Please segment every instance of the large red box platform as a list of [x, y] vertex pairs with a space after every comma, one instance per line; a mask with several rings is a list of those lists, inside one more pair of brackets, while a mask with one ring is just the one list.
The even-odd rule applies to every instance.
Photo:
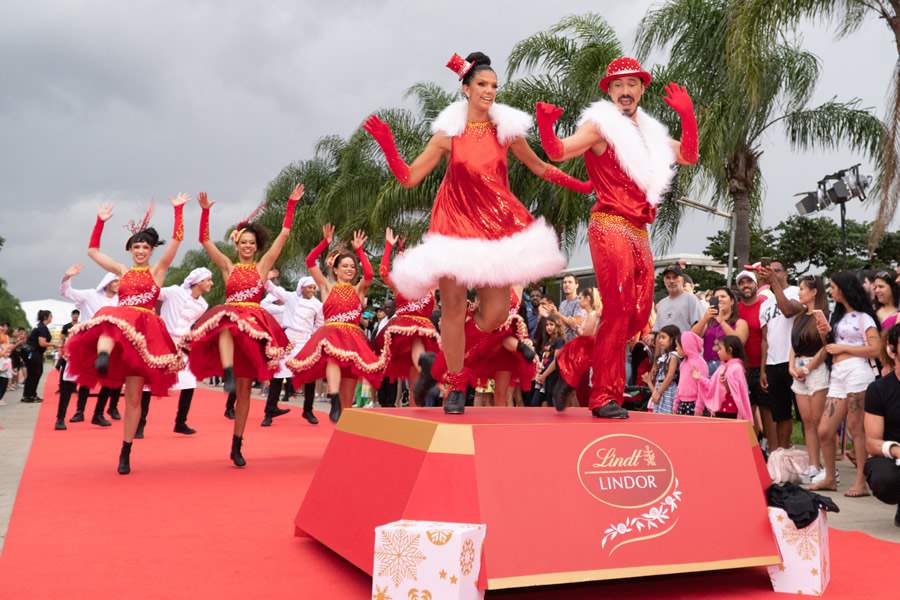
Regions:
[[746, 421], [632, 413], [628, 421], [597, 420], [584, 409], [561, 413], [541, 408], [467, 408], [465, 415], [445, 415], [439, 408], [345, 410], [295, 520], [298, 535], [308, 534], [371, 575], [373, 565], [374, 527], [399, 519], [487, 523], [480, 581], [483, 588], [495, 589], [776, 564], [781, 562], [768, 520], [763, 490], [768, 480], [753, 431]]

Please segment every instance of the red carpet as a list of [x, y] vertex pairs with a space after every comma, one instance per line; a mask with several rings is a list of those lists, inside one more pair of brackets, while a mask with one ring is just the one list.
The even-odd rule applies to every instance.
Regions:
[[[244, 451], [249, 466], [240, 471], [228, 461], [231, 422], [223, 418], [224, 394], [206, 390], [197, 391], [190, 422], [200, 432], [191, 438], [172, 433], [175, 398], [153, 400], [146, 439], [134, 442], [131, 476], [123, 477], [115, 473], [122, 424], [103, 429], [85, 423], [71, 425], [66, 432], [52, 431], [56, 405], [54, 380], [47, 387], [31, 451], [21, 482], [0, 563], [0, 599], [46, 599], [315, 598], [371, 598], [369, 578], [311, 539], [293, 537], [293, 519], [332, 429], [326, 418], [315, 428], [300, 419], [296, 405], [271, 428], [260, 428], [263, 402], [253, 402]], [[639, 598], [780, 598], [771, 591], [764, 568], [537, 589], [489, 592], [487, 598], [556, 599], [568, 600], [620, 596]], [[859, 534], [831, 530], [832, 580], [825, 598], [897, 598], [895, 570], [885, 567], [900, 558], [900, 546]], [[348, 490], [364, 503], [366, 490]]]

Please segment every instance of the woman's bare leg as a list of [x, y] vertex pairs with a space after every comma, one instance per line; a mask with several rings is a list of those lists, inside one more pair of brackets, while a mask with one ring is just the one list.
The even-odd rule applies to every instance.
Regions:
[[512, 406], [509, 386], [511, 378], [511, 373], [508, 371], [500, 371], [495, 374], [494, 406], [506, 407], [507, 406]]
[[847, 423], [848, 429], [853, 438], [854, 452], [856, 460], [856, 477], [854, 482], [844, 495], [855, 496], [866, 494], [868, 489], [864, 473], [864, 467], [867, 457], [864, 424], [864, 392], [848, 394], [847, 403]]
[[221, 330], [218, 336], [218, 342], [220, 361], [223, 368], [229, 368], [233, 367], [234, 361], [234, 342], [232, 334], [228, 328]]
[[114, 347], [115, 343], [113, 338], [107, 335], [100, 335], [97, 341], [97, 351], [98, 353], [102, 352], [111, 353]]
[[249, 412], [252, 381], [250, 378], [240, 377], [236, 379], [236, 395], [235, 408], [234, 435], [238, 437], [242, 437], [244, 432]]
[[847, 413], [847, 400], [829, 397], [826, 401], [824, 413], [819, 425], [818, 434], [825, 470], [825, 478], [819, 483], [810, 488], [814, 490], [836, 488], [835, 469], [836, 442], [835, 437], [837, 430]]
[[128, 442], [132, 442], [140, 420], [141, 414], [141, 398], [144, 382], [144, 378], [135, 376], [126, 378], [124, 391], [125, 399], [125, 413], [123, 421], [123, 441]]
[[341, 387], [341, 372], [340, 365], [334, 361], [328, 360], [326, 364], [326, 385], [327, 383], [326, 393], [330, 395], [340, 393]]
[[510, 290], [509, 286], [497, 288], [492, 287], [486, 288], [479, 288], [477, 292], [479, 303], [477, 312], [475, 316], [476, 323], [481, 330], [487, 332], [495, 330], [503, 324], [507, 319], [509, 315], [510, 305]]
[[445, 355], [448, 373], [458, 373], [463, 369], [465, 346], [465, 325], [467, 302], [467, 291], [465, 287], [459, 284], [453, 278], [442, 278], [439, 283], [441, 311], [441, 343]]

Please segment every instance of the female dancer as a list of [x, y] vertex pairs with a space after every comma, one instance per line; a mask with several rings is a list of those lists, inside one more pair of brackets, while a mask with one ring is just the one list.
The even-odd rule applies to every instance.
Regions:
[[295, 208], [304, 193], [304, 186], [298, 183], [289, 197], [281, 230], [270, 247], [257, 262], [256, 255], [266, 244], [267, 234], [263, 227], [247, 220], [239, 224], [231, 236], [237, 248], [238, 263], [233, 263], [209, 238], [210, 202], [205, 191], [197, 195], [201, 208], [200, 242], [214, 263], [221, 271], [226, 283], [226, 302], [209, 310], [200, 318], [186, 337], [190, 344], [190, 368], [197, 379], [222, 375], [226, 393], [236, 392], [235, 417], [230, 458], [237, 467], [247, 464], [241, 452], [243, 435], [250, 407], [250, 390], [253, 379], [267, 381], [282, 357], [290, 350], [290, 343], [282, 329], [271, 315], [260, 307], [259, 301], [264, 297], [266, 277], [279, 256], [290, 233]]
[[466, 343], [465, 328], [468, 288], [476, 288], [480, 302], [475, 321], [481, 330], [489, 332], [504, 324], [509, 314], [509, 287], [523, 281], [534, 281], [558, 272], [565, 264], [555, 232], [541, 219], [535, 220], [509, 189], [508, 158], [509, 150], [534, 173], [548, 181], [584, 193], [590, 193], [590, 183], [581, 182], [540, 160], [524, 139], [532, 121], [526, 113], [494, 102], [497, 90], [497, 77], [487, 56], [477, 51], [464, 60], [455, 54], [447, 65], [459, 76], [466, 99], [451, 104], [438, 115], [431, 127], [433, 135], [422, 154], [409, 166], [401, 159], [389, 127], [374, 115], [363, 125], [383, 149], [389, 167], [404, 188], [414, 187], [435, 169], [443, 156], [449, 161], [432, 210], [429, 231], [420, 245], [407, 251], [396, 261], [392, 277], [399, 291], [408, 298], [419, 298], [437, 286], [441, 297], [441, 343], [449, 365], [446, 379], [450, 392], [444, 404], [445, 413], [463, 413], [467, 377], [463, 372]]
[[436, 383], [431, 377], [431, 367], [439, 348], [439, 335], [431, 319], [435, 306], [434, 292], [430, 291], [417, 300], [410, 300], [397, 290], [390, 276], [390, 259], [392, 250], [400, 240], [389, 227], [385, 233], [385, 247], [379, 271], [381, 278], [395, 295], [396, 308], [394, 314], [376, 340], [375, 344], [386, 356], [385, 376], [392, 381], [399, 379], [407, 379], [413, 392], [413, 396], [417, 405], [422, 406], [426, 392]]
[[337, 422], [344, 407], [352, 406], [357, 379], [363, 377], [376, 389], [383, 378], [385, 359], [384, 353], [379, 357], [373, 352], [359, 324], [368, 289], [373, 279], [373, 270], [364, 250], [366, 235], [361, 231], [354, 232], [352, 246], [361, 266], [363, 276], [357, 284], [353, 284], [359, 270], [354, 255], [339, 252], [334, 259], [332, 270], [336, 281], [332, 282], [324, 276], [317, 262], [333, 239], [334, 225], [326, 224], [323, 228], [323, 240], [308, 255], [306, 261], [307, 269], [321, 291], [325, 324], [316, 331], [295, 358], [286, 362], [288, 368], [295, 373], [295, 387], [321, 379], [324, 375], [327, 385], [327, 393], [331, 403], [329, 417], [332, 422]]
[[154, 248], [162, 244], [155, 229], [148, 226], [151, 210], [147, 211], [141, 224], [132, 227], [132, 234], [125, 246], [132, 256], [133, 266], [129, 268], [99, 251], [103, 226], [112, 215], [112, 205], [107, 204], [99, 208], [87, 255], [107, 271], [119, 277], [118, 305], [103, 307], [92, 318], [73, 327], [67, 341], [68, 367], [80, 385], [92, 387], [99, 381], [103, 386], [118, 387], [125, 383], [125, 414], [122, 445], [117, 472], [124, 475], [130, 473], [130, 451], [140, 417], [141, 388], [146, 384], [154, 395], [165, 395], [177, 378], [177, 373], [184, 365], [183, 357], [178, 352], [161, 319], [153, 311], [167, 270], [174, 258], [183, 237], [183, 207], [189, 196], [180, 194], [171, 200], [175, 213], [173, 242], [166, 250], [158, 263], [151, 265], [150, 261]]

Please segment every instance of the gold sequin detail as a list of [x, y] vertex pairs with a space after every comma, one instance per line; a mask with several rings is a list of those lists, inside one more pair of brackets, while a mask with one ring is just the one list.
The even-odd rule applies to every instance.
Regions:
[[238, 301], [234, 302], [225, 302], [226, 305], [244, 307], [259, 308], [260, 304], [256, 302], [249, 302]]
[[590, 227], [610, 228], [625, 229], [628, 234], [644, 239], [648, 239], [648, 233], [646, 229], [638, 227], [622, 216], [601, 212], [592, 212], [590, 218]]

